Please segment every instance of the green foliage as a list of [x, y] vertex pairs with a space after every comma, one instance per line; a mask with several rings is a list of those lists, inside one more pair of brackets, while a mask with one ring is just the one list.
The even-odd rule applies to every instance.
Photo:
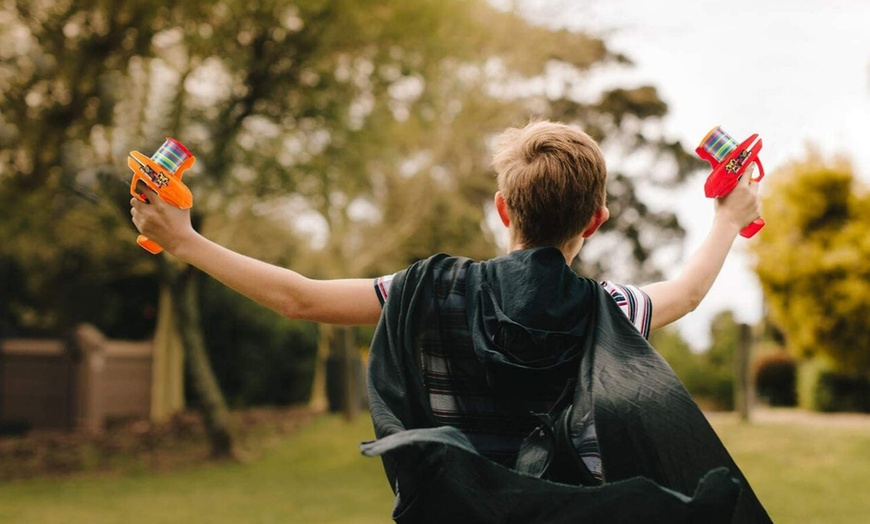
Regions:
[[766, 215], [772, 217], [753, 246], [756, 257], [756, 269], [768, 302], [771, 321], [785, 334], [788, 347], [800, 357], [819, 355], [828, 358], [837, 369], [854, 374], [870, 374], [870, 333], [865, 324], [870, 315], [870, 239], [867, 234], [870, 223], [870, 191], [855, 179], [850, 165], [843, 161], [826, 161], [811, 153], [804, 159], [793, 163], [771, 177], [763, 203]]
[[213, 280], [205, 280], [201, 289], [202, 319], [206, 343], [213, 369], [229, 406], [235, 408], [256, 405], [286, 405], [305, 402], [310, 394], [317, 346], [317, 328], [314, 324], [286, 319], [235, 293]]
[[814, 405], [819, 411], [828, 412], [870, 412], [870, 379], [864, 376], [848, 375], [829, 371], [819, 374], [814, 393], [815, 400]]
[[[0, 157], [0, 266], [15, 268], [21, 278], [15, 283], [2, 282], [15, 292], [3, 296], [11, 304], [4, 315], [7, 330], [33, 334], [64, 334], [86, 310], [72, 306], [83, 282], [93, 282], [96, 288], [141, 275], [145, 267], [132, 244], [133, 232], [127, 220], [119, 220], [118, 207], [108, 201], [96, 183], [111, 153], [106, 147], [106, 126], [112, 123], [112, 108], [122, 93], [113, 89], [119, 67], [141, 49], [141, 36], [149, 37], [145, 27], [135, 28], [133, 20], [147, 24], [154, 18], [141, 10], [147, 5], [128, 5], [116, 11], [107, 9], [104, 2], [86, 0], [73, 6], [68, 2], [3, 2], [0, 11]], [[100, 307], [88, 321], [106, 324]], [[116, 195], [121, 185], [115, 177], [109, 193]]]
[[[182, 139], [200, 158], [190, 177], [203, 230], [209, 231], [215, 216], [231, 218], [259, 203], [267, 219], [286, 223], [274, 209], [288, 206], [286, 195], [294, 195], [295, 216], [315, 215], [325, 224], [326, 242], [311, 248], [303, 264], [325, 276], [380, 273], [397, 269], [413, 258], [443, 249], [483, 258], [495, 254], [495, 244], [483, 225], [494, 185], [488, 173], [487, 137], [511, 124], [520, 124], [531, 115], [576, 122], [604, 141], [623, 144], [625, 150], [676, 160], [676, 170], [661, 163], [655, 172], [673, 182], [692, 169], [684, 150], [637, 127], [643, 121], [646, 129], [667, 110], [653, 87], [617, 88], [590, 100], [576, 98], [593, 66], [627, 61], [609, 51], [602, 39], [535, 25], [515, 13], [499, 11], [483, 1], [439, 0], [364, 2], [339, 1], [187, 2], [171, 7], [153, 1], [113, 4], [92, 0], [83, 2], [5, 3], [0, 32], [4, 58], [0, 86], [0, 205], [11, 217], [25, 217], [27, 209], [53, 209], [38, 222], [18, 223], [4, 218], [2, 250], [12, 257], [54, 265], [73, 249], [84, 251], [95, 269], [101, 261], [135, 273], [149, 270], [131, 240], [125, 197], [118, 180], [129, 177], [123, 159], [129, 149], [154, 150], [168, 133]], [[659, 215], [639, 205], [635, 215], [651, 219], [612, 221], [606, 227], [631, 241], [640, 273], [656, 272], [646, 260], [653, 246], [681, 231], [672, 214]], [[637, 204], [632, 177], [623, 178], [611, 193], [612, 206], [627, 209]], [[606, 271], [607, 257], [588, 261], [590, 271]], [[42, 288], [58, 285], [67, 275], [41, 277]], [[562, 88], [544, 90], [545, 78]], [[360, 218], [358, 209], [378, 210]], [[287, 257], [267, 252], [269, 260]]]
[[40, 280], [44, 275], [32, 275], [33, 267], [11, 257], [0, 257], [0, 321], [0, 337], [51, 337], [68, 335], [68, 327], [84, 322], [93, 324], [108, 337], [122, 339], [143, 339], [152, 336], [156, 317], [158, 282], [155, 275], [132, 275], [121, 272], [101, 272], [87, 266], [88, 257], [76, 257], [69, 253], [62, 267], [52, 272], [61, 282]]
[[711, 385], [717, 383], [719, 375], [716, 369], [708, 367], [705, 353], [694, 353], [691, 348], [674, 328], [663, 328], [651, 333], [650, 342], [668, 363], [696, 402], [705, 409], [719, 410], [724, 409], [730, 409], [732, 403], [730, 399], [722, 399]]
[[668, 362], [678, 377], [695, 400], [705, 408], [721, 410], [733, 410], [734, 396], [734, 355], [737, 339], [737, 325], [729, 311], [715, 317], [712, 327], [714, 342], [707, 351], [694, 353], [675, 329], [661, 329], [651, 333], [650, 342]]
[[698, 357], [682, 337], [677, 329], [672, 327], [667, 327], [650, 332], [649, 342], [668, 363], [690, 392], [695, 388], [693, 382], [698, 370]]
[[802, 409], [827, 412], [870, 412], [870, 380], [866, 375], [844, 372], [828, 358], [821, 356], [817, 356], [810, 359], [800, 361], [797, 371], [797, 386], [798, 404]]
[[734, 400], [734, 380], [736, 355], [739, 348], [740, 325], [735, 321], [732, 311], [726, 311], [716, 315], [713, 319], [711, 326], [711, 332], [712, 344], [708, 351], [703, 354], [703, 365], [709, 372], [708, 378], [702, 389], [708, 397], [714, 399], [716, 403], [725, 409], [732, 409]]

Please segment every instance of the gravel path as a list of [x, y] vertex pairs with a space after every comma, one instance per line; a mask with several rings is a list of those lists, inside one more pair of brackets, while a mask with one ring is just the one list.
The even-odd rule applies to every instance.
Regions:
[[[779, 408], [757, 407], [750, 412], [750, 419], [753, 423], [770, 424], [801, 424], [805, 425], [865, 428], [870, 429], [870, 414], [854, 413], [824, 413], [814, 412], [793, 408]], [[706, 414], [711, 421], [735, 419], [739, 416], [736, 412], [717, 412]]]

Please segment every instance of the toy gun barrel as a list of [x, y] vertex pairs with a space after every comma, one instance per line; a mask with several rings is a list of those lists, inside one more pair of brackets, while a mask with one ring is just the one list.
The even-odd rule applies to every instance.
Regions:
[[[174, 206], [184, 209], [192, 208], [192, 195], [189, 189], [181, 180], [184, 172], [195, 163], [195, 158], [185, 146], [173, 138], [167, 138], [163, 145], [149, 158], [137, 151], [131, 151], [128, 160], [128, 165], [133, 172], [130, 191], [132, 195], [141, 201], [148, 201], [139, 186], [143, 183], [158, 194], [161, 199]], [[137, 243], [152, 254], [162, 253], [163, 248], [143, 235], [139, 235]]]
[[[758, 183], [764, 176], [764, 169], [758, 156], [763, 144], [758, 135], [754, 134], [740, 144], [720, 127], [716, 126], [708, 133], [696, 149], [696, 153], [711, 164], [713, 170], [705, 183], [705, 195], [709, 198], [720, 198], [725, 196], [733, 190], [749, 165], [755, 163], [759, 169], [759, 175], [752, 180]], [[741, 230], [740, 234], [746, 238], [754, 236], [765, 224], [764, 220], [760, 217]]]

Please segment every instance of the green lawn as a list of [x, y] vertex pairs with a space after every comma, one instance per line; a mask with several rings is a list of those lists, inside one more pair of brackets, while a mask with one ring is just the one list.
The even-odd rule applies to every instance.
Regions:
[[[260, 523], [388, 523], [393, 501], [378, 460], [360, 457], [357, 442], [371, 437], [370, 421], [364, 415], [351, 425], [331, 415], [314, 421], [298, 433], [269, 444], [259, 456], [241, 464], [214, 464], [163, 474], [141, 472], [123, 476], [79, 476], [71, 478], [0, 483], [0, 522], [5, 523]], [[865, 500], [866, 479], [870, 477], [870, 423], [850, 424], [824, 424], [825, 419], [768, 422], [763, 420], [744, 425], [727, 416], [716, 416], [712, 421], [776, 522], [824, 523], [828, 524], [865, 522], [870, 513], [870, 501]]]
[[802, 523], [837, 524], [870, 522], [870, 500], [867, 496], [867, 480], [870, 476], [870, 417], [842, 417], [834, 415], [814, 415], [789, 421], [790, 416], [772, 423], [762, 420], [749, 424], [740, 424], [730, 417], [713, 417], [713, 425], [776, 523]]
[[241, 464], [214, 464], [166, 474], [143, 473], [120, 477], [92, 477], [56, 480], [32, 480], [0, 484], [0, 523], [124, 523], [186, 523], [381, 523], [389, 521], [392, 497], [379, 460], [363, 458], [358, 451], [358, 442], [372, 438], [371, 423], [367, 416], [360, 416], [352, 425], [332, 416], [314, 420], [297, 434], [267, 446], [259, 456]]

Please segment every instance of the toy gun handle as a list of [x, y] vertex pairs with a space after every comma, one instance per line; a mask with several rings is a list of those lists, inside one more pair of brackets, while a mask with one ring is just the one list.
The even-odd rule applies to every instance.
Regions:
[[746, 238], [750, 238], [753, 236], [764, 227], [765, 223], [763, 218], [759, 217], [740, 231], [740, 235]]
[[137, 243], [143, 248], [149, 252], [153, 254], [158, 254], [162, 252], [163, 248], [155, 242], [148, 238], [143, 235], [139, 235], [137, 238]]
[[[162, 246], [145, 236], [140, 234], [137, 238], [137, 244], [150, 253], [155, 255], [161, 253], [163, 250]], [[138, 189], [137, 191], [132, 191], [133, 196], [134, 196], [141, 201], [148, 202], [148, 199]], [[137, 185], [134, 179], [134, 187]]]

